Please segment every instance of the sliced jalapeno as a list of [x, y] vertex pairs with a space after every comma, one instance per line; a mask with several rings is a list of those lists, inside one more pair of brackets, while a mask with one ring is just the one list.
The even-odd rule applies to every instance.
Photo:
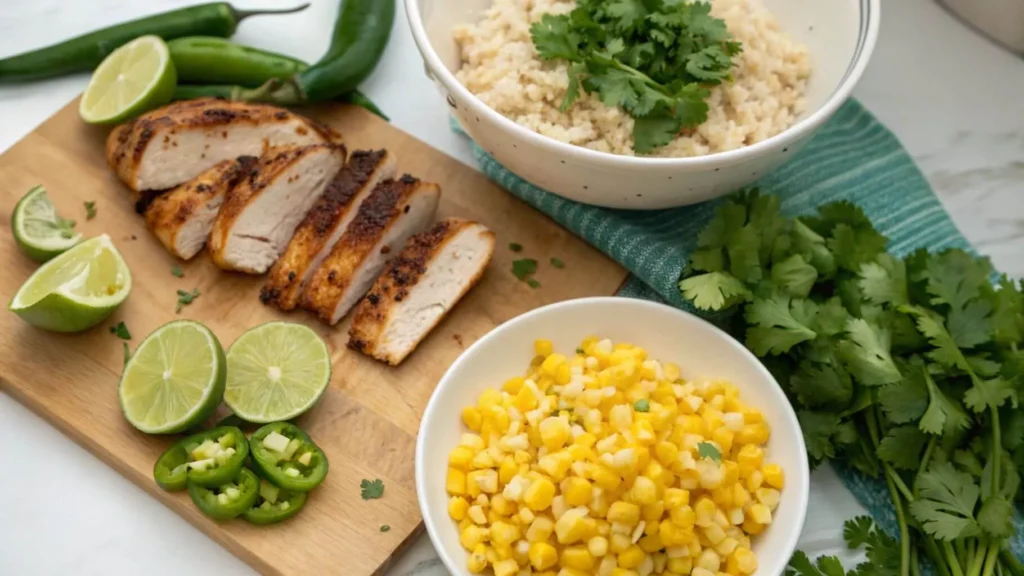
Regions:
[[297, 427], [286, 422], [279, 422], [265, 425], [257, 430], [249, 440], [254, 467], [273, 484], [290, 492], [308, 492], [321, 484], [328, 472], [328, 462], [324, 453], [311, 439], [307, 434]]
[[253, 507], [243, 512], [243, 518], [250, 523], [261, 525], [277, 523], [288, 519], [297, 514], [304, 506], [307, 500], [307, 492], [292, 492], [282, 489], [267, 481], [261, 479], [258, 497]]
[[154, 467], [154, 476], [157, 483], [164, 489], [170, 491], [183, 491], [190, 482], [206, 487], [215, 487], [232, 481], [243, 467], [249, 452], [249, 446], [245, 436], [241, 430], [235, 427], [218, 427], [210, 430], [186, 437], [173, 445], [159, 457]]
[[239, 516], [252, 507], [258, 498], [260, 482], [258, 477], [250, 470], [242, 468], [234, 480], [213, 488], [208, 488], [192, 482], [188, 482], [188, 493], [195, 505], [208, 517], [218, 520], [228, 520]]

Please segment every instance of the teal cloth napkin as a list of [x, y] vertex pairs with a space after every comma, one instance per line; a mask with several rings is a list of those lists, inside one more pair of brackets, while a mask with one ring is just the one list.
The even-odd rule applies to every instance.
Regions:
[[[861, 206], [878, 229], [890, 239], [889, 251], [902, 256], [921, 246], [934, 251], [952, 247], [971, 249], [910, 157], [892, 133], [857, 102], [850, 100], [825, 124], [802, 151], [757, 183], [763, 192], [781, 196], [783, 212], [793, 215], [811, 213], [819, 205], [844, 198]], [[692, 311], [676, 288], [682, 269], [696, 243], [697, 234], [712, 218], [718, 202], [713, 201], [693, 206], [656, 211], [631, 211], [607, 209], [574, 202], [544, 191], [507, 170], [491, 156], [474, 144], [474, 155], [482, 171], [495, 182], [616, 260], [632, 274], [618, 295], [659, 301]], [[837, 472], [854, 495], [891, 534], [896, 534], [895, 515], [884, 483], [837, 466]], [[1024, 556], [1024, 536], [1019, 529], [1010, 546], [1018, 557]]]

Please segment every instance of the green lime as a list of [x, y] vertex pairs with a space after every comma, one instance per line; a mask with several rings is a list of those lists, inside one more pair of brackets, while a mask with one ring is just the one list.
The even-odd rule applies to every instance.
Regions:
[[126, 264], [108, 236], [102, 235], [81, 243], [44, 264], [22, 285], [9, 304], [9, 309], [33, 326], [59, 332], [78, 332], [86, 330], [103, 321], [129, 296], [133, 280]]
[[292, 419], [303, 413], [313, 406], [328, 386], [331, 375], [330, 353], [324, 341], [311, 329], [304, 325], [284, 322], [269, 322], [246, 331], [231, 345], [227, 353], [228, 375], [224, 400], [236, 415], [248, 422], [267, 423]]
[[177, 75], [167, 46], [161, 38], [151, 35], [140, 37], [118, 48], [108, 55], [96, 69], [80, 100], [79, 111], [82, 119], [89, 124], [114, 124], [163, 105], [170, 101], [177, 83]]
[[38, 262], [45, 262], [64, 252], [80, 242], [83, 235], [74, 231], [75, 222], [59, 217], [43, 186], [35, 186], [24, 195], [16, 205], [12, 214], [11, 223], [13, 234], [18, 245], [29, 257]]
[[224, 352], [216, 336], [202, 324], [188, 320], [179, 320], [165, 324], [153, 332], [142, 342], [124, 367], [118, 390], [120, 404], [125, 417], [136, 429], [149, 434], [162, 434], [182, 432], [202, 423], [215, 411], [223, 396], [226, 377], [226, 362]]

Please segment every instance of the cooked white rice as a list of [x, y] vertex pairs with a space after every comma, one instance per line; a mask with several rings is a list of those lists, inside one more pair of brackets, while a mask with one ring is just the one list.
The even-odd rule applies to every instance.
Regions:
[[[595, 96], [583, 94], [567, 112], [559, 111], [568, 83], [565, 62], [543, 62], [535, 52], [528, 28], [545, 13], [567, 13], [573, 9], [576, 0], [495, 0], [480, 22], [457, 26], [453, 34], [461, 50], [462, 65], [456, 77], [488, 106], [523, 126], [554, 139], [595, 150], [623, 155], [634, 155], [632, 133], [634, 119], [623, 110], [602, 104]], [[787, 129], [805, 109], [805, 88], [811, 67], [807, 47], [789, 36], [759, 0], [711, 0], [712, 14], [724, 20], [731, 34], [744, 45], [742, 54], [735, 58], [734, 81], [717, 86], [710, 92], [708, 120], [655, 151], [654, 156], [673, 157], [698, 156], [735, 149], [764, 140]]]

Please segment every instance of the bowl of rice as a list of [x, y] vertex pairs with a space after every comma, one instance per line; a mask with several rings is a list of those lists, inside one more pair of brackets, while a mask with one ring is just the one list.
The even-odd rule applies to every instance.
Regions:
[[[405, 0], [407, 17], [426, 68], [463, 130], [488, 154], [513, 173], [543, 189], [575, 201], [612, 208], [655, 209], [687, 205], [718, 197], [753, 183], [796, 153], [848, 98], [867, 65], [877, 38], [880, 14], [879, 0], [709, 0], [710, 17], [724, 24], [729, 44], [737, 46], [716, 80], [691, 80], [690, 87], [702, 92], [707, 112], [670, 127], [667, 135], [653, 147], [641, 131], [652, 123], [619, 103], [609, 90], [599, 90], [593, 60], [580, 83], [570, 79], [580, 65], [539, 50], [534, 35], [546, 18], [569, 18], [577, 6], [576, 0]], [[662, 80], [637, 74], [649, 86], [673, 86]], [[592, 2], [588, 4], [644, 5], [640, 2]]]

